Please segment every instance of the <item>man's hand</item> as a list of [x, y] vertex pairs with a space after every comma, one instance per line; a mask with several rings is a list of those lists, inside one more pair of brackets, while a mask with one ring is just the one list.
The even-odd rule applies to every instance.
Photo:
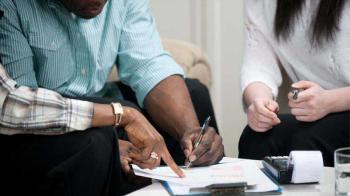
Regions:
[[248, 108], [247, 113], [248, 123], [249, 127], [258, 132], [264, 132], [270, 129], [281, 122], [276, 113], [278, 113], [279, 109], [278, 103], [271, 99], [265, 99], [257, 98], [259, 99], [254, 99], [250, 106]]
[[205, 165], [211, 165], [216, 163], [220, 161], [224, 154], [224, 147], [222, 143], [222, 139], [220, 135], [217, 134], [214, 128], [208, 127], [200, 143], [195, 150], [193, 147], [197, 137], [199, 137], [200, 132], [200, 128], [194, 131], [190, 132], [186, 132], [181, 139], [180, 143], [186, 158], [186, 166], [190, 160], [194, 166]]
[[291, 109], [291, 113], [295, 116], [297, 120], [307, 122], [311, 122], [316, 121], [320, 119], [329, 114], [331, 110], [328, 97], [329, 95], [329, 91], [325, 90], [317, 84], [309, 81], [300, 81], [292, 85], [293, 88], [305, 89], [298, 94], [298, 98], [294, 101], [292, 93], [288, 94], [289, 103], [288, 104]]
[[119, 150], [120, 159], [121, 163], [122, 170], [127, 174], [131, 173], [131, 169], [129, 165], [131, 162], [132, 164], [132, 158], [130, 157], [131, 153], [138, 154], [136, 153], [140, 153], [140, 150], [139, 150], [131, 143], [127, 141], [123, 140], [118, 140]]
[[132, 163], [132, 159], [130, 156], [131, 153], [140, 153], [140, 152], [134, 145], [127, 141], [123, 140], [118, 140], [119, 149], [121, 165], [123, 171], [126, 175], [126, 178], [128, 182], [134, 184], [138, 186], [146, 186], [150, 184], [151, 184], [151, 179], [143, 177], [137, 176], [132, 172], [132, 170], [129, 165], [130, 164]]
[[[163, 138], [147, 120], [141, 113], [134, 109], [129, 107], [124, 107], [124, 113], [122, 122], [121, 127], [123, 127], [127, 133], [130, 141], [134, 146], [140, 150], [140, 153], [131, 152], [130, 155], [132, 162], [136, 164], [142, 168], [147, 168], [152, 169], [160, 165], [161, 158], [179, 177], [184, 177], [184, 173], [176, 164], [170, 154], [167, 148]], [[150, 156], [152, 152], [159, 156], [156, 158]]]
[[[180, 143], [187, 159], [192, 152], [195, 156], [191, 158], [196, 158], [195, 165], [202, 165], [214, 163], [221, 159], [223, 152], [222, 138], [211, 128], [207, 130], [201, 144], [196, 151], [193, 152], [193, 144], [200, 131], [200, 126], [192, 102], [189, 89], [187, 87], [183, 78], [175, 75], [174, 76], [170, 76], [162, 81], [149, 93], [145, 99], [145, 107], [152, 118], [158, 125]], [[200, 96], [206, 98], [202, 96], [209, 96], [208, 92], [202, 89], [198, 90], [192, 89], [193, 93], [199, 93], [195, 96]], [[209, 101], [205, 104], [211, 104]], [[209, 113], [204, 115], [210, 115]]]

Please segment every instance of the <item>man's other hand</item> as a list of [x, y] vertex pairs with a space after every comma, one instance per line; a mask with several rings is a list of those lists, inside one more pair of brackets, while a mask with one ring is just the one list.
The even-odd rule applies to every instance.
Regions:
[[121, 165], [123, 171], [128, 174], [132, 171], [129, 165], [130, 164], [132, 163], [132, 158], [129, 156], [133, 153], [135, 154], [140, 153], [140, 150], [139, 150], [131, 143], [127, 141], [123, 140], [118, 140], [119, 150], [120, 159]]
[[174, 161], [169, 152], [166, 146], [165, 142], [163, 138], [148, 121], [140, 112], [135, 109], [128, 107], [124, 107], [124, 113], [122, 122], [120, 126], [124, 128], [128, 135], [130, 141], [134, 146], [140, 150], [140, 153], [131, 152], [130, 157], [133, 163], [143, 168], [153, 169], [159, 166], [161, 159], [180, 177], [184, 177], [184, 173], [177, 165]]
[[200, 127], [196, 130], [189, 132], [185, 132], [180, 142], [182, 148], [186, 158], [186, 166], [190, 160], [193, 166], [202, 166], [211, 165], [219, 162], [223, 157], [224, 153], [224, 149], [222, 137], [216, 132], [214, 128], [208, 127], [205, 132], [201, 141], [199, 145], [194, 149], [194, 144], [197, 138], [200, 134]]

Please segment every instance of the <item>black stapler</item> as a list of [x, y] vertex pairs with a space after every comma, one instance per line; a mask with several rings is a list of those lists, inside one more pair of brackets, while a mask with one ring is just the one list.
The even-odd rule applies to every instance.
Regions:
[[287, 156], [268, 156], [263, 159], [262, 163], [265, 170], [268, 174], [272, 177], [280, 184], [290, 184], [291, 182], [293, 171], [293, 166], [294, 165], [289, 162], [289, 157]]

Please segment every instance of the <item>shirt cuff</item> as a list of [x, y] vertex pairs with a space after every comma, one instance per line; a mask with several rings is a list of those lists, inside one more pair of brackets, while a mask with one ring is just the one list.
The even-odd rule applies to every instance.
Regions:
[[242, 80], [241, 87], [241, 95], [243, 96], [244, 91], [251, 83], [255, 82], [259, 82], [263, 83], [269, 87], [271, 89], [274, 101], [277, 98], [278, 94], [278, 86], [273, 80], [269, 80], [268, 78], [262, 76], [258, 76], [262, 74], [256, 74], [255, 76], [249, 79], [246, 79]]
[[92, 118], [94, 110], [94, 104], [90, 102], [78, 100], [71, 99], [67, 99], [67, 131], [70, 132], [74, 130], [80, 130], [82, 131], [91, 128], [92, 122]]
[[170, 76], [175, 75], [179, 75], [184, 77], [184, 72], [182, 68], [174, 61], [170, 60], [165, 62], [163, 60], [162, 65], [163, 66], [167, 65], [166, 69], [164, 69], [160, 71], [155, 71], [152, 75], [152, 77], [148, 77], [147, 80], [142, 80], [144, 81], [139, 87], [137, 92], [136, 90], [136, 95], [138, 103], [142, 109], [144, 105], [144, 100], [145, 98], [152, 89], [163, 80]]

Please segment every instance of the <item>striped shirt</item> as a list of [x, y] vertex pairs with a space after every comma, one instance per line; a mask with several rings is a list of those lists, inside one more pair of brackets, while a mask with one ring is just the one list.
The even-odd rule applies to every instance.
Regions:
[[24, 85], [36, 88], [40, 87], [53, 90], [64, 96], [76, 97], [87, 96], [103, 96], [107, 79], [111, 71], [113, 64], [117, 64], [119, 79], [124, 83], [130, 86], [136, 93], [138, 102], [142, 107], [145, 96], [161, 81], [172, 75], [183, 75], [183, 71], [163, 48], [156, 28], [154, 19], [150, 11], [148, 0], [108, 0], [103, 10], [97, 17], [88, 20], [76, 17], [65, 8], [59, 0], [0, 0], [0, 9], [4, 11], [4, 16], [0, 23], [0, 54], [3, 58], [3, 63], [9, 75], [20, 85]]
[[61, 134], [77, 130], [85, 130], [91, 127], [93, 110], [93, 103], [77, 100], [64, 98], [61, 95], [54, 91], [40, 88], [35, 89], [25, 86], [18, 86], [16, 82], [8, 76], [3, 66], [0, 63], [0, 134], [5, 134], [9, 135], [16, 134], [39, 134], [52, 135]]

